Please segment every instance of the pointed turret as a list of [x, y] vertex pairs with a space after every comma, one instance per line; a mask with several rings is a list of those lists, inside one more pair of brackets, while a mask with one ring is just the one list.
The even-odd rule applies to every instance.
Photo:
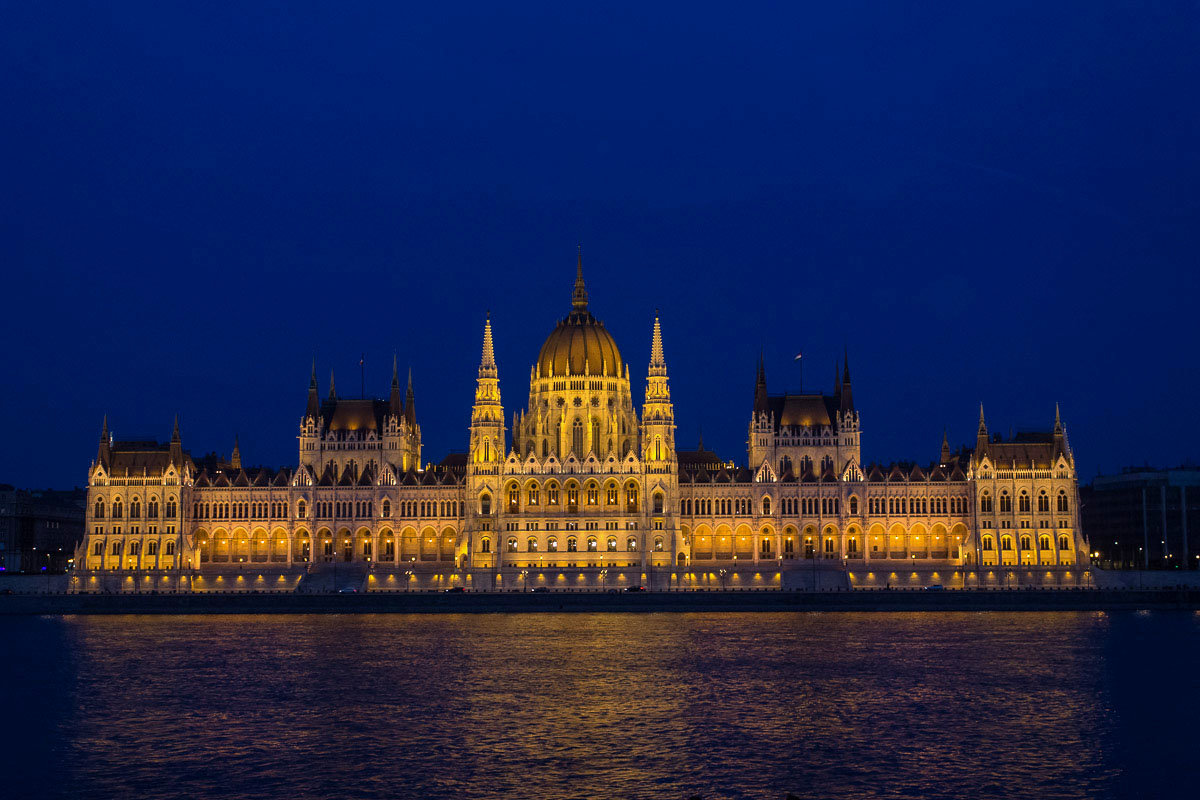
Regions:
[[665, 376], [667, 374], [662, 342], [660, 318], [656, 308], [652, 336], [651, 357], [649, 367], [649, 374], [652, 376]]
[[575, 312], [586, 312], [588, 305], [588, 297], [584, 281], [582, 269], [582, 262], [581, 245], [579, 248], [577, 262], [577, 275], [572, 296], [572, 305]]
[[854, 407], [847, 349], [844, 353], [843, 371], [840, 394], [840, 408], [842, 412], [854, 411]]
[[988, 431], [985, 419], [983, 406], [981, 402], [979, 416], [979, 423], [977, 431], [976, 457], [981, 456], [986, 449], [988, 442]]
[[242, 464], [238, 437], [235, 434], [235, 440], [230, 461], [232, 469], [239, 470], [242, 468]]
[[110, 461], [111, 451], [111, 438], [107, 424], [107, 415], [105, 414], [103, 420], [99, 443], [97, 458], [98, 463], [107, 467]]
[[645, 400], [642, 411], [642, 430], [646, 461], [653, 463], [673, 462], [674, 458], [674, 438], [673, 405], [671, 401], [668, 376], [664, 353], [660, 318], [656, 309], [652, 332], [651, 353], [645, 390]]
[[393, 361], [393, 374], [391, 384], [389, 399], [389, 414], [397, 420], [403, 416], [404, 410], [400, 393], [398, 374], [398, 363], [396, 354], [394, 352]]
[[948, 440], [948, 434], [946, 429], [944, 427], [940, 456], [940, 462], [943, 466], [949, 463], [951, 456], [951, 452]]
[[306, 417], [316, 419], [319, 415], [319, 408], [320, 404], [319, 400], [315, 361], [315, 357], [313, 360], [305, 414]]
[[495, 361], [493, 337], [492, 329], [490, 323], [490, 310], [486, 315], [480, 366], [479, 365], [478, 377], [488, 377], [493, 378], [497, 377], [498, 369]]
[[331, 368], [330, 390], [329, 397], [330, 400], [337, 400], [335, 384], [334, 372]]
[[1060, 412], [1059, 405], [1056, 401], [1055, 412], [1055, 419], [1053, 433], [1054, 450], [1056, 456], [1066, 452], [1065, 433], [1065, 429], [1062, 423]]
[[755, 416], [768, 411], [769, 406], [763, 354], [761, 350], [758, 362], [755, 388], [754, 411]]
[[177, 466], [182, 465], [182, 454], [181, 439], [179, 427], [179, 418], [177, 413], [175, 416], [173, 431], [170, 442], [170, 457], [171, 463]]
[[405, 418], [410, 427], [416, 425], [415, 410], [415, 400], [413, 387], [412, 370], [410, 365], [408, 372], [408, 376], [407, 387], [404, 406], [404, 412]]
[[[500, 396], [497, 365], [495, 360], [493, 337], [489, 312], [486, 316], [474, 402], [471, 419], [471, 458], [472, 470], [482, 470], [491, 475], [504, 456], [504, 443], [503, 410]], [[515, 413], [513, 420], [514, 446], [518, 444], [518, 423]]]

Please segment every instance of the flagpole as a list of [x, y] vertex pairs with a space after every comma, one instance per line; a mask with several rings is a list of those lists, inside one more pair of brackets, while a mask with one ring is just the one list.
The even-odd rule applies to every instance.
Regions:
[[360, 399], [365, 399], [365, 353], [360, 355]]

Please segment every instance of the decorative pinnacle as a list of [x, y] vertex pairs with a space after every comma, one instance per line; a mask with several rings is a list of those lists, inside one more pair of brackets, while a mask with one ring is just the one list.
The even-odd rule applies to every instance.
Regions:
[[393, 358], [393, 374], [392, 383], [393, 387], [398, 387], [398, 364], [397, 355], [394, 351]]
[[656, 308], [652, 337], [652, 348], [650, 364], [650, 368], [651, 374], [665, 374], [666, 370], [665, 358], [663, 350], [660, 319]]
[[172, 442], [180, 442], [179, 419], [178, 414], [175, 415], [172, 437]]
[[582, 254], [580, 245], [579, 247], [577, 265], [577, 274], [572, 299], [572, 304], [575, 311], [587, 311], [588, 299], [582, 271]]
[[480, 366], [479, 368], [480, 376], [483, 377], [485, 372], [494, 377], [497, 368], [495, 363], [493, 337], [490, 321], [490, 310], [486, 315]]
[[310, 389], [315, 391], [317, 387], [316, 364], [315, 355], [313, 356], [312, 366], [310, 380]]
[[336, 394], [334, 374], [334, 370], [331, 368], [330, 390], [329, 399], [336, 399]]
[[983, 404], [980, 402], [979, 424], [979, 428], [980, 432], [986, 432], [986, 423], [985, 421]]

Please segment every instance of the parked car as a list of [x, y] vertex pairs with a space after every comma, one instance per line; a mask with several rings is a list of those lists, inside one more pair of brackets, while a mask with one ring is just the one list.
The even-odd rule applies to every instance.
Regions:
[[348, 594], [357, 593], [358, 589], [354, 587], [344, 587], [338, 590], [338, 594]]
[[530, 592], [537, 593], [549, 593], [550, 589], [546, 586], [537, 586], [530, 589]]
[[924, 588], [928, 591], [945, 591], [945, 586], [941, 584], [932, 584]]
[[632, 585], [625, 587], [624, 592], [641, 592], [645, 591], [645, 587], [638, 585]]
[[465, 591], [464, 587], [460, 586], [453, 586], [444, 590], [445, 593], [464, 593]]

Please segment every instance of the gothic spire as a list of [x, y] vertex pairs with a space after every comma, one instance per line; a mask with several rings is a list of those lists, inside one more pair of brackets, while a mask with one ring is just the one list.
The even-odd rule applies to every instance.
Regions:
[[659, 375], [666, 376], [666, 369], [665, 358], [663, 350], [660, 320], [658, 310], [656, 309], [653, 327], [652, 336], [651, 358], [649, 368], [649, 374], [653, 376]]
[[493, 336], [490, 321], [490, 311], [486, 313], [480, 366], [479, 367], [479, 377], [496, 377], [498, 370], [495, 360], [494, 351]]
[[306, 416], [315, 419], [319, 416], [319, 399], [316, 372], [315, 358], [314, 356], [312, 367], [308, 392], [306, 410]]
[[330, 389], [329, 398], [331, 400], [335, 400], [337, 399], [335, 386], [334, 371], [335, 370], [331, 369]]
[[951, 455], [950, 447], [948, 441], [948, 431], [944, 426], [943, 434], [943, 438], [941, 446], [940, 460], [942, 465], [945, 465], [949, 463]]
[[980, 402], [979, 421], [978, 432], [983, 435], [987, 435], [987, 429], [985, 420], [983, 404]]
[[238, 437], [235, 433], [235, 440], [231, 457], [231, 465], [233, 469], [240, 470], [242, 466]]
[[399, 387], [397, 355], [394, 352], [393, 359], [393, 374], [391, 384], [389, 399], [389, 414], [398, 418], [403, 415], [403, 406], [401, 400]]
[[173, 434], [172, 432], [171, 442], [176, 443], [180, 442], [179, 418], [177, 413], [174, 419]]
[[766, 412], [769, 406], [763, 353], [761, 348], [757, 366], [757, 370], [755, 390], [754, 413], [757, 414]]
[[182, 465], [182, 457], [181, 438], [179, 428], [179, 418], [177, 413], [175, 416], [172, 436], [170, 442], [170, 455], [171, 463], [177, 465]]
[[1060, 412], [1059, 403], [1056, 402], [1055, 407], [1055, 412], [1054, 433], [1061, 433], [1063, 428], [1061, 420]]
[[574, 311], [579, 312], [587, 312], [588, 298], [583, 276], [582, 267], [582, 263], [581, 244], [578, 251], [577, 266], [577, 273], [572, 298], [572, 303]]
[[97, 456], [97, 462], [106, 466], [109, 462], [111, 439], [107, 424], [107, 416], [105, 413], [102, 425]]
[[404, 409], [405, 417], [410, 425], [415, 425], [415, 404], [412, 375], [412, 370], [410, 365], [408, 372], [408, 379]]

